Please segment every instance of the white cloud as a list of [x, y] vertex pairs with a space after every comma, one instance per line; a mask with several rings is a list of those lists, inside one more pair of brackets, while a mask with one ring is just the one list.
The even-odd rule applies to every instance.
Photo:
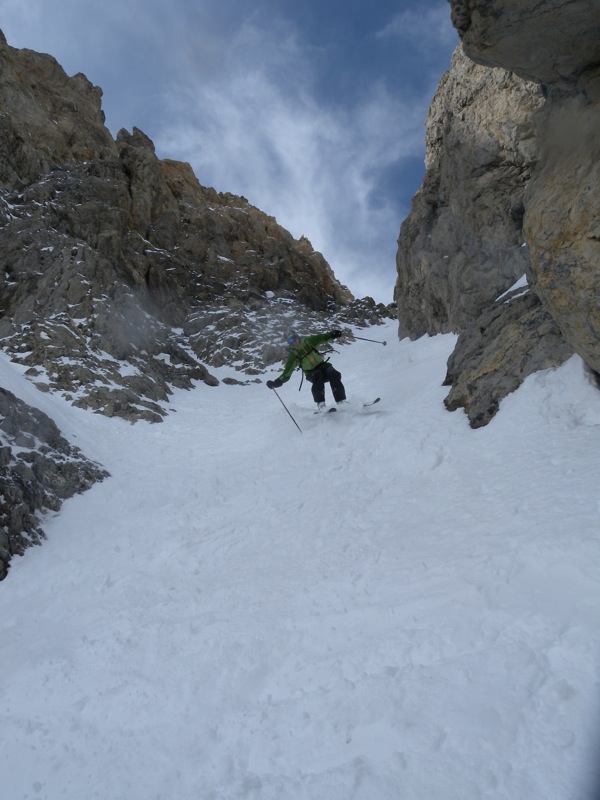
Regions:
[[415, 9], [406, 9], [397, 14], [387, 26], [377, 34], [381, 38], [398, 38], [410, 41], [417, 49], [426, 50], [438, 44], [448, 45], [458, 42], [458, 36], [451, 23], [449, 6], [446, 0], [443, 0], [437, 4]]
[[[401, 159], [421, 153], [425, 107], [406, 106], [380, 83], [372, 86], [369, 94], [348, 108], [318, 101], [313, 88], [310, 62], [292, 35], [282, 37], [248, 23], [220, 54], [225, 63], [222, 72], [193, 67], [193, 52], [185, 54], [186, 68], [180, 83], [171, 87], [168, 118], [160, 127], [155, 142], [161, 152], [191, 163], [201, 183], [246, 196], [250, 202], [272, 215], [296, 237], [306, 235], [331, 264], [339, 279], [358, 295], [377, 294], [377, 299], [391, 301], [395, 276], [395, 244], [401, 220], [397, 206], [378, 197], [378, 183], [387, 170]], [[381, 275], [377, 281], [370, 270]]]

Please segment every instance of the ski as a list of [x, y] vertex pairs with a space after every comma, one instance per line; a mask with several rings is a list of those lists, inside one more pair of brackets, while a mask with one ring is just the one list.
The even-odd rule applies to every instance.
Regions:
[[366, 408], [374, 405], [380, 402], [381, 398], [380, 399], [379, 397], [374, 400], [368, 403], [364, 403], [362, 408]]
[[[332, 407], [319, 411], [312, 412], [316, 415], [321, 414], [325, 414], [337, 412], [338, 409], [335, 407]], [[368, 408], [375, 405], [381, 401], [380, 396], [372, 401], [367, 403], [362, 403], [362, 408]]]

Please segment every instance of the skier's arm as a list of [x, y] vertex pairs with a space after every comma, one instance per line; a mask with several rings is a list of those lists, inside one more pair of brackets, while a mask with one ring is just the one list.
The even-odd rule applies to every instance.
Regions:
[[283, 371], [279, 377], [279, 380], [282, 384], [288, 381], [291, 377], [297, 365], [297, 359], [295, 353], [290, 353], [285, 363]]
[[339, 338], [342, 334], [342, 332], [338, 330], [333, 330], [326, 333], [320, 334], [316, 334], [311, 336], [305, 337], [307, 341], [314, 346], [330, 340]]
[[273, 381], [267, 381], [267, 386], [270, 388], [278, 388], [290, 379], [296, 365], [296, 358], [293, 353], [290, 353], [285, 363], [283, 371], [280, 376]]
[[316, 334], [306, 337], [305, 341], [308, 341], [311, 345], [315, 346], [323, 343], [330, 340], [332, 337], [330, 333], [324, 333], [322, 334]]

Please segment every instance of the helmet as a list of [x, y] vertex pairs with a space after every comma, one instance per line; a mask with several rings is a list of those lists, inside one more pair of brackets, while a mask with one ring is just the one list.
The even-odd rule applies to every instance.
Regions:
[[294, 331], [290, 331], [287, 340], [288, 345], [293, 345], [300, 338], [298, 334]]

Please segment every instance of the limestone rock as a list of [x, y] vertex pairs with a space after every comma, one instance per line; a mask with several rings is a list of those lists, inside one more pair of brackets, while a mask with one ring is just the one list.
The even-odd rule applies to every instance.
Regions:
[[511, 70], [525, 80], [538, 82], [548, 87], [572, 84], [582, 72], [591, 65], [600, 63], [600, 50], [599, 7], [596, 0], [487, 0], [450, 0], [452, 21], [460, 34], [466, 55], [479, 64]]
[[485, 426], [498, 411], [500, 402], [506, 395], [518, 388], [527, 376], [537, 371], [558, 366], [573, 354], [573, 350], [564, 340], [559, 329], [534, 292], [515, 290], [491, 306], [460, 334], [456, 347], [448, 362], [448, 369], [444, 384], [452, 387], [444, 402], [449, 411], [464, 408], [472, 428]]
[[542, 145], [542, 158], [526, 193], [525, 233], [529, 244], [537, 292], [561, 329], [565, 338], [591, 369], [600, 374], [600, 211], [600, 101], [592, 102], [580, 95], [564, 99], [561, 103], [549, 102], [539, 123]]
[[[540, 85], [546, 102], [534, 114], [537, 157], [535, 167], [523, 193], [523, 231], [530, 255], [530, 275], [533, 288], [571, 349], [578, 353], [593, 372], [600, 372], [600, 230], [598, 226], [600, 215], [600, 147], [598, 140], [600, 115], [600, 5], [592, 0], [551, 0], [542, 4], [534, 0], [463, 0], [450, 0], [453, 19], [461, 35], [465, 52], [478, 63], [504, 68]], [[563, 357], [557, 340], [557, 363]]]
[[77, 448], [71, 446], [62, 436], [54, 422], [39, 410], [31, 408], [8, 391], [0, 389], [0, 580], [5, 578], [12, 555], [21, 555], [28, 546], [39, 543], [44, 537], [39, 514], [47, 510], [57, 511], [65, 499], [86, 490], [109, 475], [101, 467], [85, 458]]
[[[462, 331], [449, 362], [446, 384], [453, 386], [445, 402], [448, 408], [464, 407], [473, 426], [488, 423], [501, 400], [533, 370], [557, 366], [574, 350], [597, 373], [600, 369], [600, 241], [598, 222], [600, 207], [600, 150], [597, 133], [600, 128], [600, 5], [590, 0], [450, 0], [452, 18], [461, 36], [463, 51], [473, 62], [470, 67], [458, 50], [432, 104], [427, 125], [427, 173], [399, 239], [397, 298], [401, 334], [413, 336], [442, 331]], [[531, 291], [508, 305], [493, 301], [521, 272], [528, 276]]]
[[53, 57], [28, 50], [14, 50], [7, 45], [5, 37], [0, 33], [0, 170], [0, 185], [13, 190], [33, 182], [49, 172], [53, 165], [80, 163], [91, 159], [110, 160], [116, 157], [116, 147], [109, 132], [104, 126], [104, 115], [101, 109], [102, 90], [92, 85], [82, 73], [69, 78]]
[[533, 112], [544, 102], [539, 87], [521, 80], [508, 72], [478, 66], [466, 58], [459, 45], [454, 54], [450, 70], [442, 79], [431, 105], [426, 122], [426, 174], [421, 188], [413, 200], [410, 214], [401, 227], [397, 260], [398, 277], [395, 291], [401, 334], [415, 338], [425, 333], [458, 332], [465, 328], [492, 302], [529, 269], [529, 257], [522, 229], [524, 193], [538, 158]]

